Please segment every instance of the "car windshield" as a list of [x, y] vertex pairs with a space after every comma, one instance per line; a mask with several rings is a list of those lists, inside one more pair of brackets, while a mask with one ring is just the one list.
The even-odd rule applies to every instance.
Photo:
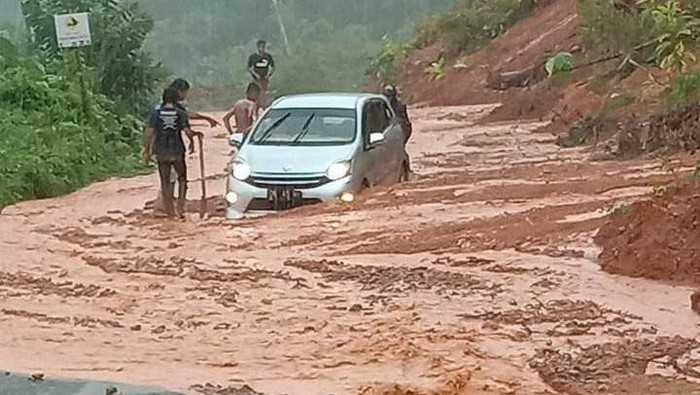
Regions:
[[252, 134], [250, 143], [254, 145], [342, 145], [351, 143], [355, 140], [356, 132], [356, 117], [355, 110], [349, 109], [271, 109], [258, 124]]

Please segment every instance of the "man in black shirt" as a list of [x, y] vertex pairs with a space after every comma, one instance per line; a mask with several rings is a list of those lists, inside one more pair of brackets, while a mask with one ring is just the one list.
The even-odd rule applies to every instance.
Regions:
[[[176, 105], [178, 108], [186, 112], [189, 120], [202, 120], [208, 122], [212, 128], [219, 125], [218, 121], [208, 116], [189, 110], [185, 104], [191, 86], [189, 82], [181, 78], [177, 78], [172, 82], [170, 86], [178, 91], [179, 99]], [[195, 145], [193, 139], [189, 137], [189, 153], [193, 154], [195, 150]], [[188, 126], [189, 128], [189, 121]]]
[[182, 137], [182, 132], [186, 133], [189, 138], [197, 135], [188, 126], [188, 120], [187, 113], [178, 107], [179, 93], [176, 88], [171, 86], [164, 91], [162, 105], [152, 111], [147, 121], [144, 139], [144, 146], [141, 154], [145, 164], [150, 162], [152, 153], [156, 155], [157, 160], [164, 206], [167, 214], [171, 217], [175, 214], [174, 199], [174, 183], [170, 182], [171, 172], [174, 168], [177, 175], [179, 189], [177, 207], [177, 213], [181, 218], [184, 214], [187, 185], [187, 180], [185, 156], [186, 149]]
[[260, 39], [257, 43], [257, 51], [251, 55], [248, 60], [248, 69], [255, 82], [260, 86], [262, 92], [259, 103], [262, 107], [266, 104], [265, 100], [269, 84], [269, 80], [274, 72], [275, 68], [275, 63], [273, 58], [270, 54], [266, 52], [266, 41]]
[[405, 142], [407, 143], [412, 134], [412, 124], [409, 118], [406, 105], [399, 100], [397, 89], [392, 85], [386, 85], [383, 90], [384, 95], [389, 101], [405, 134]]

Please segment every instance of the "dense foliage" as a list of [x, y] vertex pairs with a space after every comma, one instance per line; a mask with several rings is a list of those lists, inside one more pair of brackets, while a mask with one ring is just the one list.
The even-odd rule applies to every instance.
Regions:
[[58, 61], [42, 63], [36, 58], [18, 58], [15, 47], [5, 39], [0, 38], [0, 207], [22, 199], [50, 197], [69, 192], [88, 183], [111, 175], [128, 174], [139, 169], [137, 150], [141, 122], [132, 116], [118, 111], [115, 103], [79, 81], [77, 65]]
[[686, 71], [689, 65], [695, 61], [693, 50], [700, 35], [700, 6], [694, 2], [687, 2], [671, 0], [649, 0], [642, 2], [631, 8], [616, 7], [614, 2], [607, 0], [578, 0], [578, 11], [582, 21], [577, 36], [584, 49], [592, 56], [624, 55], [624, 60], [637, 64], [655, 64], [672, 72]]
[[31, 42], [37, 52], [50, 59], [62, 58], [67, 52], [59, 50], [55, 36], [54, 15], [71, 12], [90, 12], [90, 26], [93, 37], [92, 45], [79, 50], [83, 56], [85, 63], [92, 71], [100, 91], [129, 110], [135, 112], [143, 112], [150, 104], [164, 73], [160, 66], [153, 61], [148, 53], [142, 50], [146, 37], [153, 27], [153, 20], [138, 8], [138, 4], [114, 0], [21, 0], [21, 7], [25, 22], [32, 33]]
[[[115, 0], [21, 0], [21, 14], [24, 18], [24, 25], [7, 20], [0, 41], [0, 208], [21, 199], [43, 198], [62, 194], [109, 176], [134, 174], [142, 169], [138, 156], [142, 124], [140, 116], [151, 105], [163, 71], [141, 48], [154, 22], [134, 4]], [[90, 11], [93, 46], [79, 49], [59, 50], [55, 37], [53, 14], [80, 11]], [[14, 39], [23, 49], [21, 54], [8, 38]]]
[[609, 70], [620, 69], [629, 64], [636, 66], [643, 64], [657, 66], [674, 76], [666, 91], [672, 105], [687, 105], [697, 101], [699, 88], [697, 72], [693, 72], [697, 59], [696, 52], [700, 35], [700, 5], [697, 1], [649, 0], [626, 7], [615, 6], [618, 3], [605, 0], [578, 0], [578, 11], [583, 19], [578, 32], [578, 39], [585, 51], [592, 57], [609, 57], [619, 55], [620, 62], [609, 62], [603, 66]]

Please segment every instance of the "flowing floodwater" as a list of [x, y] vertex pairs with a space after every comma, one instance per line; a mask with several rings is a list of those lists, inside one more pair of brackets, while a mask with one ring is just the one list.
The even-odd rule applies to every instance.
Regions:
[[[193, 393], [249, 394], [245, 384], [264, 394], [463, 394], [642, 393], [648, 389], [671, 394], [699, 393], [698, 319], [687, 307], [691, 289], [603, 274], [594, 260], [598, 252], [591, 240], [607, 212], [647, 195], [655, 184], [672, 180], [658, 161], [590, 162], [585, 148], [561, 149], [552, 136], [532, 132], [541, 124], [477, 124], [490, 107], [445, 107], [414, 110], [415, 136], [409, 147], [417, 174], [410, 183], [370, 192], [351, 205], [330, 204], [230, 222], [223, 220], [224, 171], [230, 150], [222, 133], [206, 140], [207, 187], [216, 194], [209, 202], [210, 218], [200, 221], [195, 214], [199, 195], [197, 157], [189, 158], [191, 213], [185, 223], [156, 219], [143, 206], [156, 195], [156, 175], [102, 182], [61, 198], [27, 202], [3, 210], [0, 221], [0, 368], [11, 371], [140, 384]], [[690, 165], [690, 158], [679, 157], [680, 165]]]

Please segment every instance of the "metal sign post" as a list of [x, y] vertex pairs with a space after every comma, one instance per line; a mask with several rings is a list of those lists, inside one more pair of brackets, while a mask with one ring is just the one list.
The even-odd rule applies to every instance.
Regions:
[[79, 76], [79, 80], [81, 92], [81, 102], [83, 113], [88, 120], [92, 119], [92, 114], [90, 106], [88, 102], [88, 93], [85, 84], [85, 67], [83, 58], [77, 49], [81, 47], [92, 45], [92, 38], [90, 28], [88, 13], [73, 13], [71, 14], [64, 14], [54, 15], [54, 20], [58, 47], [61, 49], [73, 49], [74, 59]]
[[91, 36], [88, 13], [76, 13], [72, 14], [68, 14], [54, 15], [54, 19], [58, 44], [59, 48], [73, 48], [91, 45]]

